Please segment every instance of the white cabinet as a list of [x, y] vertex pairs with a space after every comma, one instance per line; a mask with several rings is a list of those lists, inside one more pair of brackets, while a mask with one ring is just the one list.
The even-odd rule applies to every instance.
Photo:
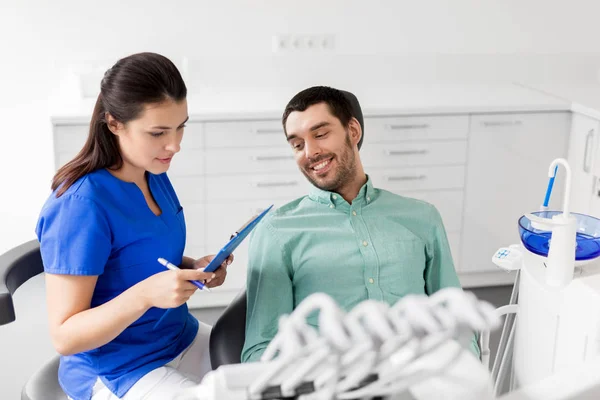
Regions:
[[371, 143], [409, 141], [461, 139], [466, 139], [468, 134], [468, 126], [469, 124], [468, 115], [434, 116], [405, 116], [375, 117], [365, 118], [365, 132], [369, 133], [365, 136], [365, 140], [369, 140]]
[[568, 160], [572, 171], [572, 185], [570, 203], [571, 211], [585, 214], [600, 218], [600, 120], [574, 112], [572, 120], [569, 148]]
[[592, 200], [594, 197], [595, 176], [595, 171], [600, 169], [600, 160], [597, 159], [596, 150], [599, 144], [598, 135], [599, 124], [598, 120], [579, 114], [573, 114], [569, 144], [568, 160], [572, 173], [572, 187], [570, 203], [571, 211], [579, 213], [590, 214], [591, 210]]
[[587, 214], [600, 219], [600, 177], [594, 176], [594, 180], [590, 197], [590, 202], [589, 211], [585, 214]]
[[286, 142], [281, 122], [279, 119], [267, 120], [243, 120], [243, 117], [239, 121], [223, 121], [207, 122], [205, 126], [206, 140], [206, 148], [228, 148], [237, 147], [241, 148], [252, 147], [279, 147]]
[[[465, 206], [460, 271], [466, 273], [472, 272], [497, 271], [497, 267], [491, 262], [491, 257], [499, 247], [519, 243], [517, 219], [525, 213], [538, 210], [544, 199], [548, 181], [548, 169], [553, 159], [567, 156], [567, 149], [570, 126], [570, 113], [562, 112], [549, 113], [477, 115], [471, 117], [466, 182]], [[550, 206], [562, 206], [563, 183], [559, 172], [552, 195]]]
[[361, 158], [366, 172], [371, 178], [374, 186], [404, 196], [423, 200], [435, 205], [442, 217], [447, 233], [454, 264], [458, 266], [460, 258], [463, 204], [468, 143], [469, 123], [469, 114], [458, 115], [431, 115], [415, 116], [365, 117], [365, 140], [361, 152]]

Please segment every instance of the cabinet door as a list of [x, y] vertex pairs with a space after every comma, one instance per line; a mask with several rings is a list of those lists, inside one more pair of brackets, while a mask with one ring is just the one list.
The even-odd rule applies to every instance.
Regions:
[[89, 130], [89, 124], [66, 124], [64, 125], [55, 125], [53, 129], [54, 131], [54, 149], [55, 170], [57, 170], [65, 164], [73, 159], [82, 148], [88, 136]]
[[596, 120], [580, 114], [573, 114], [569, 142], [568, 160], [572, 173], [572, 186], [570, 200], [570, 211], [587, 214], [590, 212], [590, 203], [594, 182], [594, 167], [597, 171], [600, 166], [600, 161], [594, 162], [594, 156], [598, 141], [597, 138], [598, 134], [599, 122]]
[[[525, 213], [537, 210], [543, 202], [548, 182], [548, 169], [553, 159], [567, 156], [568, 135], [570, 128], [570, 113], [557, 112], [550, 113], [475, 115], [471, 118], [466, 180], [464, 227], [461, 248], [461, 262], [457, 268], [460, 272], [475, 272], [496, 271], [497, 267], [490, 261], [494, 253], [500, 247], [520, 242], [517, 221]], [[552, 208], [562, 207], [563, 184], [561, 172], [557, 177], [550, 204]]]

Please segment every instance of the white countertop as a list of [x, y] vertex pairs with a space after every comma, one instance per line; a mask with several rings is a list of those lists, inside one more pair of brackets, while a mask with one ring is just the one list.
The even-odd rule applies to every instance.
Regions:
[[[598, 108], [582, 106], [583, 103], [576, 103], [563, 96], [548, 94], [541, 91], [516, 84], [498, 85], [437, 85], [427, 85], [399, 86], [391, 88], [369, 88], [354, 92], [359, 99], [365, 116], [443, 114], [516, 112], [553, 111], [565, 111], [576, 109], [600, 116], [600, 100], [596, 103]], [[237, 92], [213, 91], [205, 90], [202, 95], [192, 94], [188, 95], [189, 112], [192, 120], [250, 119], [279, 119], [286, 103], [296, 91], [279, 88], [270, 90], [265, 88], [253, 90], [247, 88]], [[56, 123], [72, 123], [88, 121], [96, 99], [85, 99], [77, 101], [63, 102], [55, 101], [51, 113], [52, 120]]]
[[600, 84], [578, 84], [555, 83], [551, 84], [533, 84], [525, 86], [554, 97], [568, 104], [571, 110], [600, 120]]

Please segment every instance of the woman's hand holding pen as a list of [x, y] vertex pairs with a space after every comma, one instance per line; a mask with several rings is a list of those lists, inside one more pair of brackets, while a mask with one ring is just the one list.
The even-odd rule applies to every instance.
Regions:
[[[227, 274], [227, 267], [233, 262], [234, 258], [233, 254], [230, 255], [212, 275], [210, 278], [205, 280], [206, 286], [210, 288], [217, 287], [223, 284]], [[203, 270], [210, 262], [216, 255], [209, 255], [198, 259], [194, 261], [193, 268], [197, 270]]]
[[201, 281], [210, 279], [217, 273], [206, 273], [197, 269], [181, 269], [179, 270], [167, 270], [153, 275], [149, 277], [137, 284], [147, 307], [168, 308], [173, 308], [178, 307], [185, 303], [194, 293], [198, 288], [189, 281], [194, 280]]

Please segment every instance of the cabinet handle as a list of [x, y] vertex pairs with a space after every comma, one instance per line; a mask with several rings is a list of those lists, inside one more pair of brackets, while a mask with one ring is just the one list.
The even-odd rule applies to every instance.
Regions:
[[420, 149], [422, 150], [386, 150], [386, 154], [389, 156], [402, 155], [421, 155], [429, 153], [429, 151], [425, 149]]
[[430, 125], [428, 124], [390, 124], [386, 125], [387, 129], [392, 130], [398, 130], [417, 129], [426, 129], [430, 127]]
[[591, 129], [586, 136], [585, 147], [584, 151], [583, 164], [583, 168], [584, 172], [588, 173], [591, 171], [591, 167], [588, 162], [589, 154], [589, 145], [590, 141], [593, 137], [594, 131], [594, 129]]
[[253, 128], [253, 133], [258, 134], [279, 134], [283, 133], [282, 129], [268, 128], [255, 128], [254, 130]]
[[292, 160], [295, 158], [291, 155], [282, 155], [266, 156], [262, 156], [258, 155], [260, 156], [254, 156], [252, 157], [254, 161], [269, 161], [288, 160]]
[[387, 182], [388, 181], [409, 181], [424, 180], [428, 177], [425, 175], [417, 175], [413, 176], [394, 176], [386, 177]]
[[253, 184], [256, 187], [261, 188], [276, 187], [295, 186], [299, 183], [296, 181], [282, 181], [280, 182], [257, 182]]
[[485, 121], [481, 123], [486, 127], [496, 127], [513, 126], [522, 125], [522, 121], [518, 120], [513, 120], [515, 121]]

